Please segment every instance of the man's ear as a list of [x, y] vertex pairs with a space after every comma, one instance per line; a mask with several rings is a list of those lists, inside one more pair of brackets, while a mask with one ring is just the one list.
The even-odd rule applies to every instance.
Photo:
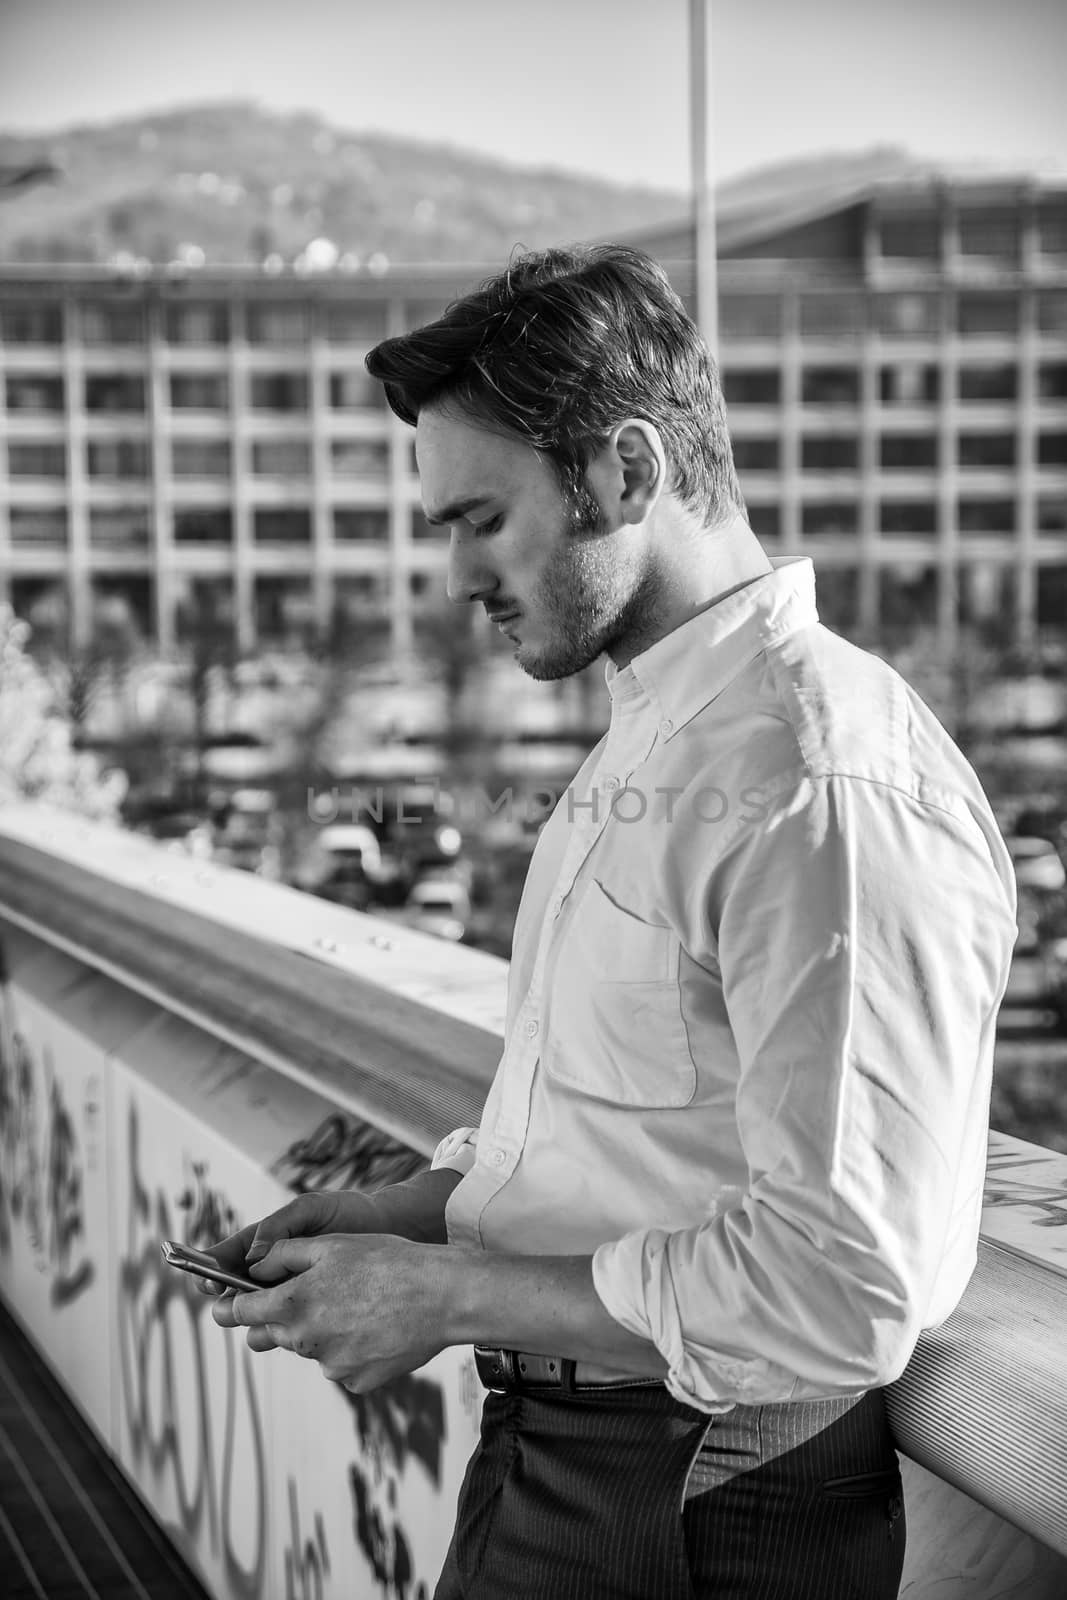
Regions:
[[656, 427], [643, 419], [631, 418], [619, 424], [590, 464], [587, 473], [597, 498], [614, 519], [634, 525], [645, 520], [666, 486], [666, 463], [662, 440]]

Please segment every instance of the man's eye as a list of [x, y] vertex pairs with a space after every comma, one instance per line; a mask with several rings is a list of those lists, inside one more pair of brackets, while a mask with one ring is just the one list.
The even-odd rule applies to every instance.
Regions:
[[490, 535], [498, 531], [502, 523], [502, 515], [497, 515], [478, 525], [473, 525], [473, 530], [476, 536], [483, 536]]

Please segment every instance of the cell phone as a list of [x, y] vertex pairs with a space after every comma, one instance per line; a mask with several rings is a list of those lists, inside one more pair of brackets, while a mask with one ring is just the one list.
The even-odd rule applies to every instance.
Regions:
[[170, 1240], [162, 1240], [161, 1249], [166, 1264], [240, 1291], [258, 1290], [266, 1286], [241, 1274], [222, 1267], [213, 1255]]

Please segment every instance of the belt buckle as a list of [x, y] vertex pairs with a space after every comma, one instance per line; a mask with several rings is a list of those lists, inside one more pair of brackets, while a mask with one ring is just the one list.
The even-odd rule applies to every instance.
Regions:
[[487, 1389], [504, 1394], [515, 1381], [515, 1352], [508, 1350], [485, 1347], [474, 1345], [475, 1366], [480, 1380]]

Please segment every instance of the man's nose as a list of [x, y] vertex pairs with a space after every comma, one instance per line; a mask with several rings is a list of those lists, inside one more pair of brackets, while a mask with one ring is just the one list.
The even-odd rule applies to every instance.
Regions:
[[465, 540], [455, 528], [451, 534], [450, 543], [446, 591], [450, 601], [461, 603], [483, 599], [493, 592], [497, 585], [497, 577], [486, 568], [483, 554], [473, 541]]

